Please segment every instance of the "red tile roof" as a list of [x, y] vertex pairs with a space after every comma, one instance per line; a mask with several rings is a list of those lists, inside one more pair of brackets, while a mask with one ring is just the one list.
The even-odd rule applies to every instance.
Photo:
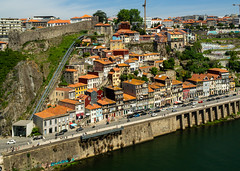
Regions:
[[53, 107], [55, 108], [51, 107], [41, 112], [35, 114], [35, 115], [41, 117], [39, 118], [44, 118], [57, 117], [65, 114], [70, 111], [72, 111], [72, 109], [67, 107], [58, 105], [59, 106]]
[[88, 75], [81, 76], [78, 78], [87, 79], [92, 79], [99, 78], [99, 76], [94, 75], [90, 74], [86, 74]]
[[74, 84], [68, 85], [68, 87], [75, 88], [85, 86], [87, 86], [87, 84], [81, 83], [78, 83]]
[[102, 107], [96, 104], [90, 104], [85, 107], [85, 108], [89, 110], [92, 110], [101, 108]]
[[136, 97], [123, 93], [123, 99], [124, 101], [135, 100], [136, 98]]

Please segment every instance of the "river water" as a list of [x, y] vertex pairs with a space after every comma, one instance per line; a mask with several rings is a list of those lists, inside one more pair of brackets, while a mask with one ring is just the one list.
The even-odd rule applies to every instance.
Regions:
[[70, 171], [82, 170], [85, 171], [104, 171], [108, 170], [119, 171], [131, 171], [154, 170], [169, 171], [173, 170], [196, 171], [204, 171], [202, 170], [211, 171], [233, 171], [240, 170], [240, 120], [236, 120], [218, 124], [216, 125], [197, 128], [192, 128], [155, 138], [154, 140], [123, 149], [80, 161], [77, 164], [64, 169]]

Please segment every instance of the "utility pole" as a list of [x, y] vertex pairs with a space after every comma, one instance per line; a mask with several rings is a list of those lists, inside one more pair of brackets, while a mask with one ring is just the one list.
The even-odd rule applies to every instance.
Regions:
[[233, 6], [239, 6], [239, 16], [240, 14], [240, 4], [233, 4]]
[[146, 33], [146, 0], [145, 1], [144, 5], [143, 3], [144, 11], [144, 30]]

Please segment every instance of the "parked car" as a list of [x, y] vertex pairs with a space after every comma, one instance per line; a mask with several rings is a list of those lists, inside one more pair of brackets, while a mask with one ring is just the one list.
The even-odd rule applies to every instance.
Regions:
[[175, 109], [173, 109], [172, 112], [177, 112], [177, 110]]
[[130, 119], [128, 118], [127, 122], [130, 122]]
[[238, 94], [233, 94], [233, 96], [236, 96]]
[[166, 109], [164, 108], [162, 108], [161, 111], [166, 111]]
[[76, 129], [76, 132], [82, 131], [83, 129], [84, 128], [80, 127]]
[[157, 116], [157, 113], [152, 113], [151, 116], [153, 117]]
[[136, 114], [134, 114], [133, 117], [140, 117], [140, 114], [138, 113]]
[[147, 115], [147, 113], [146, 112], [142, 112], [141, 115]]
[[194, 108], [197, 106], [195, 105], [190, 106], [193, 108]]
[[37, 136], [33, 137], [33, 140], [36, 140], [43, 139], [43, 136], [41, 135], [39, 136]]
[[192, 102], [192, 105], [196, 105], [198, 103], [196, 102]]
[[182, 107], [186, 107], [187, 105], [188, 104], [183, 104]]
[[202, 99], [201, 101], [198, 101], [198, 103], [203, 103]]
[[154, 113], [159, 113], [161, 111], [159, 110], [155, 110]]
[[11, 140], [10, 140], [6, 143], [9, 144], [15, 144], [17, 142], [13, 139]]
[[68, 131], [67, 129], [64, 129], [59, 132], [64, 132], [64, 133]]
[[64, 135], [64, 132], [60, 131], [60, 132], [55, 134], [55, 136], [56, 136]]

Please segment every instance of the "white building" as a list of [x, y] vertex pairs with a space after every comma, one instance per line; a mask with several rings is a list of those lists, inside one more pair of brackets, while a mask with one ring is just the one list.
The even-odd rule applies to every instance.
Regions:
[[20, 19], [16, 18], [1, 18], [0, 21], [0, 40], [4, 41], [8, 41], [8, 37], [10, 29], [11, 30], [15, 30], [22, 31], [22, 21]]
[[102, 109], [102, 107], [96, 104], [89, 104], [89, 105], [85, 107], [87, 117], [89, 117], [88, 123], [93, 123], [98, 122], [102, 120], [103, 120]]
[[34, 124], [39, 128], [40, 133], [43, 133], [41, 134], [46, 135], [52, 133], [58, 132], [64, 129], [69, 129], [69, 127], [70, 123], [75, 122], [76, 118], [75, 110], [73, 110], [70, 108], [63, 106], [57, 105], [59, 106], [53, 107], [51, 107], [41, 112], [34, 114], [33, 119]]

